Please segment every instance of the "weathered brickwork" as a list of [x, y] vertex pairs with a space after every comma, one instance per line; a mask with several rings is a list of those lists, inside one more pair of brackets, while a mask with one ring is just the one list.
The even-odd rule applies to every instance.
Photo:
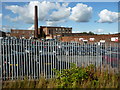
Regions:
[[[85, 40], [88, 40], [88, 42], [99, 42], [101, 40], [105, 40], [105, 42], [111, 42], [111, 38], [114, 37], [118, 37], [119, 38], [120, 34], [109, 34], [111, 35], [107, 34], [109, 35], [89, 35], [75, 36], [65, 36], [60, 39], [64, 42], [76, 41], [79, 42], [83, 42], [83, 41], [79, 39], [82, 38]], [[92, 41], [90, 41], [90, 38], [94, 38], [94, 40]], [[119, 40], [119, 41], [120, 41], [120, 40]]]

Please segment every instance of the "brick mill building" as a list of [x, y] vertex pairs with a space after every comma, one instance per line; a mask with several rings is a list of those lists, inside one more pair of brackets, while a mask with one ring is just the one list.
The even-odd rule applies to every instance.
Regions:
[[[60, 36], [64, 33], [65, 34], [72, 33], [72, 28], [66, 27], [58, 27], [44, 26], [40, 26], [40, 28], [38, 28], [38, 36], [40, 33], [40, 31], [45, 33], [46, 37], [46, 39], [50, 39], [55, 38]], [[34, 30], [25, 30], [11, 29], [11, 36], [14, 36], [18, 38], [23, 38], [21, 37], [29, 39], [30, 37], [34, 37]]]

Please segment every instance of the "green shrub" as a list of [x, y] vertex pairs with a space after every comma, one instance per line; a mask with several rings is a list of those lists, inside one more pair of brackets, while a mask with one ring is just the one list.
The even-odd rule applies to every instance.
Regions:
[[79, 86], [76, 84], [82, 84], [82, 82], [88, 80], [88, 79], [93, 80], [95, 81], [92, 83], [98, 82], [94, 80], [96, 80], [96, 77], [92, 74], [94, 74], [94, 67], [95, 66], [91, 65], [85, 68], [79, 67], [78, 68], [75, 64], [71, 64], [71, 68], [69, 69], [64, 69], [60, 71], [59, 71], [55, 69], [54, 70], [56, 74], [56, 78], [57, 86], [60, 88], [75, 88]]
[[95, 66], [94, 65], [90, 65], [86, 67], [78, 67], [74, 64], [71, 64], [71, 68], [69, 69], [64, 69], [60, 71], [55, 69], [54, 70], [56, 74], [56, 79], [57, 87], [60, 88], [117, 88], [118, 86], [118, 76], [114, 73], [112, 71], [108, 73], [108, 70], [101, 71], [101, 68], [95, 68]]

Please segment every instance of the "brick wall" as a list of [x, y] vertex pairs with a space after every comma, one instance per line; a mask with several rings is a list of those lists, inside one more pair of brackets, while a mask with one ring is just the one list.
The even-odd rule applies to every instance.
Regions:
[[19, 37], [24, 37], [28, 39], [32, 34], [34, 37], [34, 30], [11, 30], [11, 34], [10, 35], [14, 37], [21, 38]]
[[77, 36], [66, 36], [62, 37], [62, 41], [64, 42], [68, 42], [73, 41], [84, 42], [79, 40], [80, 38], [84, 38], [84, 40], [88, 40], [90, 43], [91, 41], [88, 39], [93, 38], [96, 40], [92, 41], [93, 42], [99, 42], [101, 40], [105, 40], [105, 42], [111, 42], [111, 37], [118, 37], [120, 35], [118, 34], [112, 34], [108, 35], [91, 35]]

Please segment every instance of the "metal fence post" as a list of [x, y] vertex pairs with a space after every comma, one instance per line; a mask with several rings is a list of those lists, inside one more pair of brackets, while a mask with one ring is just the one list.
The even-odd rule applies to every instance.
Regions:
[[2, 44], [2, 39], [0, 39], [0, 90], [2, 87], [2, 46], [1, 48]]

